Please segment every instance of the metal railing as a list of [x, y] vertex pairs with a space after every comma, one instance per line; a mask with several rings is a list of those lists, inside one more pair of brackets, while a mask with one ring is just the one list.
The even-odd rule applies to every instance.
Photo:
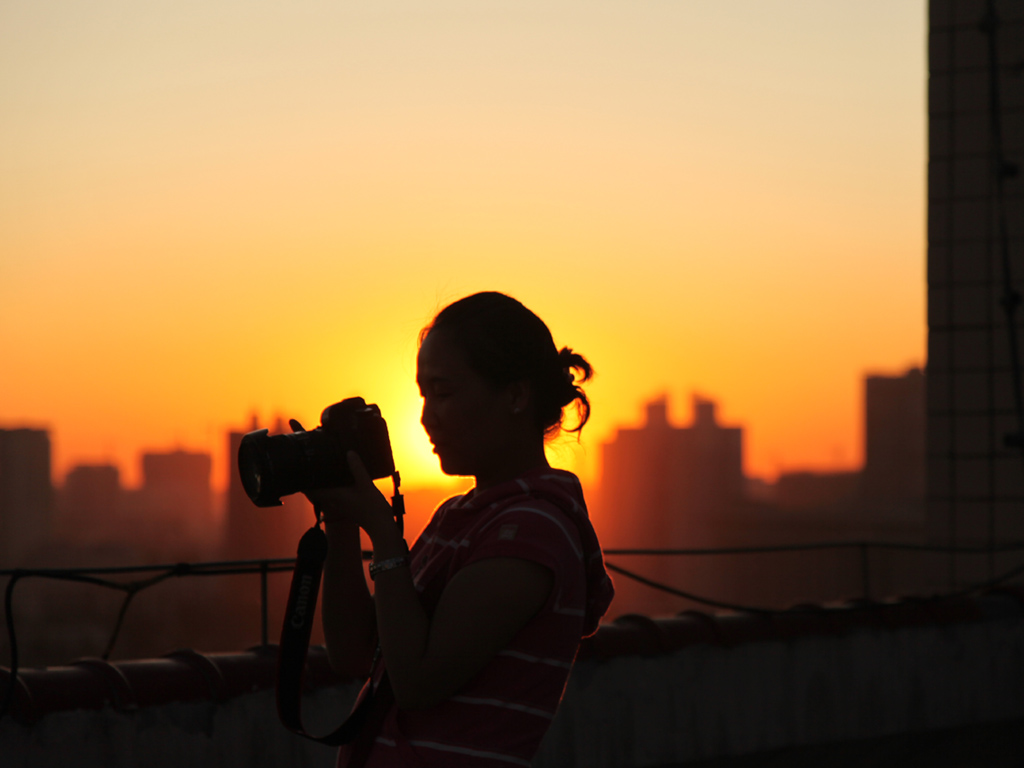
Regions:
[[[976, 555], [990, 557], [999, 554], [1024, 552], [1024, 541], [996, 546], [957, 546], [858, 540], [781, 545], [674, 549], [604, 549], [604, 556], [641, 556], [656, 557], [746, 555], [838, 550], [852, 550], [859, 553], [860, 578], [862, 591], [861, 600], [868, 602], [872, 601], [871, 550], [928, 553], [953, 556], [962, 555]], [[606, 566], [613, 571], [652, 588], [708, 606], [730, 610], [758, 613], [778, 613], [778, 610], [721, 601], [681, 590], [655, 581], [606, 561]], [[937, 596], [955, 597], [967, 595], [995, 587], [1024, 574], [1024, 563], [999, 575]]]
[[[128, 609], [137, 593], [174, 578], [258, 574], [260, 579], [260, 609], [261, 645], [268, 645], [269, 627], [268, 575], [272, 573], [291, 571], [295, 563], [294, 558], [261, 559], [89, 568], [30, 568], [0, 569], [0, 578], [9, 578], [5, 591], [4, 610], [11, 660], [9, 684], [0, 703], [0, 717], [8, 710], [17, 680], [18, 668], [18, 647], [14, 616], [14, 591], [28, 577], [90, 584], [125, 593], [114, 626], [101, 658], [108, 659], [117, 641]], [[1024, 552], [1024, 542], [998, 546], [948, 546], [859, 540], [763, 546], [672, 549], [646, 549], [612, 548], [603, 550], [605, 556], [677, 557], [736, 556], [801, 552], [852, 550], [859, 553], [863, 601], [871, 601], [871, 550], [933, 553], [949, 555], [986, 555]], [[779, 613], [777, 609], [736, 604], [699, 595], [658, 582], [606, 560], [608, 569], [646, 586], [711, 607], [754, 613]], [[1024, 563], [995, 577], [949, 593], [949, 597], [968, 595], [1005, 583], [1024, 573]], [[364, 560], [370, 559], [372, 552], [363, 551]]]

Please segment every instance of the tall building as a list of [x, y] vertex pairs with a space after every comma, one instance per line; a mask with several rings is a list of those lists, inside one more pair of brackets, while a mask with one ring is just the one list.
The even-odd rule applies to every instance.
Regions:
[[23, 564], [24, 558], [47, 539], [50, 533], [52, 513], [51, 452], [49, 433], [45, 430], [23, 429], [0, 429], [0, 567], [15, 567]]
[[79, 465], [71, 469], [65, 477], [64, 484], [59, 494], [58, 517], [56, 524], [57, 533], [81, 542], [111, 541], [121, 537], [123, 506], [120, 473], [117, 467], [112, 465]]
[[860, 501], [868, 511], [885, 516], [898, 516], [908, 520], [921, 517], [925, 495], [925, 375], [921, 369], [914, 368], [899, 376], [870, 375], [865, 378], [865, 462], [861, 478]]
[[[1024, 537], [1024, 421], [1021, 374], [1024, 364], [1021, 292], [1024, 287], [1024, 107], [1024, 4], [1016, 0], [931, 0], [930, 11], [929, 68], [928, 263], [927, 507], [932, 536], [942, 544], [993, 546]], [[950, 586], [976, 581], [1001, 570], [999, 557], [950, 557], [947, 578]]]
[[130, 495], [128, 515], [135, 515], [134, 526], [151, 549], [168, 551], [169, 555], [179, 548], [184, 552], [200, 554], [213, 551], [217, 544], [217, 531], [212, 512], [211, 457], [205, 453], [176, 450], [169, 452], [147, 452], [142, 455], [143, 484], [138, 491]]
[[924, 522], [925, 472], [925, 373], [917, 367], [898, 375], [869, 374], [864, 379], [864, 412], [863, 428], [865, 463], [860, 471], [797, 471], [780, 473], [774, 488], [774, 501], [781, 511], [817, 517], [818, 524], [827, 518], [836, 523], [866, 532], [865, 526], [875, 526], [878, 531], [893, 525], [905, 528], [908, 524], [919, 526]]
[[743, 498], [743, 428], [722, 426], [717, 422], [715, 402], [694, 395], [692, 423], [684, 428], [669, 424], [666, 399], [657, 400], [646, 405], [646, 423], [640, 429], [619, 429], [614, 440], [602, 446], [601, 503], [604, 508], [619, 510], [632, 521], [628, 531], [622, 531], [622, 538], [647, 546], [691, 546], [696, 538], [694, 528], [719, 515], [732, 511]]
[[[243, 488], [237, 466], [238, 449], [245, 432], [229, 432], [228, 437], [228, 481], [227, 506], [222, 551], [225, 557], [232, 559], [253, 559], [295, 557], [299, 538], [314, 522], [312, 507], [301, 494], [287, 496], [282, 499], [282, 506], [260, 508], [251, 501]], [[272, 433], [278, 434], [284, 431], [283, 423], [278, 421]], [[252, 431], [259, 428], [255, 417], [251, 425]]]
[[[595, 514], [606, 548], [676, 549], [712, 545], [722, 522], [743, 504], [745, 480], [743, 473], [743, 429], [722, 426], [717, 421], [715, 402], [694, 395], [691, 424], [678, 428], [669, 421], [667, 398], [646, 404], [646, 422], [639, 428], [618, 430], [613, 440], [602, 446], [601, 485]], [[640, 557], [616, 557], [616, 563], [657, 582], [703, 593], [720, 594], [721, 570], [707, 559], [668, 556]], [[655, 615], [678, 612], [681, 603], [677, 597], [645, 587], [629, 579], [618, 579], [613, 615], [627, 611]]]

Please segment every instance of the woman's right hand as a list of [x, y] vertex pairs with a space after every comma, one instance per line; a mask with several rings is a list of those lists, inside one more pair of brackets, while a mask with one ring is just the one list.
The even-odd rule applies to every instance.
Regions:
[[[329, 524], [337, 524], [346, 522], [346, 510], [351, 507], [352, 500], [344, 487], [332, 487], [328, 488], [311, 488], [307, 490], [303, 490], [302, 494], [313, 505], [313, 509], [324, 514], [324, 523]], [[305, 432], [306, 428], [296, 419], [289, 419], [288, 425], [292, 428], [292, 432]]]
[[361, 459], [355, 451], [348, 451], [346, 459], [353, 481], [350, 485], [311, 490], [304, 493], [317, 509], [322, 511], [325, 524], [329, 526], [351, 524], [365, 530], [375, 544], [389, 540], [397, 530], [392, 507], [385, 497], [373, 483]]
[[323, 515], [328, 542], [328, 555], [324, 568], [321, 618], [330, 665], [338, 672], [346, 676], [361, 677], [368, 674], [376, 643], [376, 620], [373, 603], [365, 578], [360, 532], [357, 520], [351, 513], [351, 503], [346, 488], [312, 489], [304, 494]]
[[327, 524], [338, 524], [346, 522], [345, 501], [337, 492], [338, 488], [309, 489], [303, 493], [313, 506], [315, 510], [323, 515], [323, 521]]

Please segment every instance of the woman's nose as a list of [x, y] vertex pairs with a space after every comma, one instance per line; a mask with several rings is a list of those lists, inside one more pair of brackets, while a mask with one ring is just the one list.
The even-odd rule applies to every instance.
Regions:
[[421, 414], [421, 424], [425, 429], [429, 430], [432, 425], [436, 424], [436, 419], [428, 400], [424, 398]]

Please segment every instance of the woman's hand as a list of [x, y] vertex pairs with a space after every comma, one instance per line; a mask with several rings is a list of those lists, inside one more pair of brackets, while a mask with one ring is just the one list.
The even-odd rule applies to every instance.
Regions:
[[398, 533], [391, 505], [373, 483], [361, 459], [355, 451], [348, 451], [346, 458], [353, 480], [352, 485], [311, 490], [304, 493], [317, 509], [322, 511], [325, 526], [353, 524], [366, 531], [377, 550], [378, 543], [387, 545]]
[[324, 569], [321, 618], [330, 664], [338, 673], [353, 677], [362, 677], [369, 673], [377, 638], [375, 608], [365, 580], [359, 527], [377, 528], [389, 522], [397, 537], [397, 529], [391, 517], [391, 508], [373, 484], [356, 454], [352, 453], [346, 458], [356, 480], [351, 486], [311, 490], [305, 494], [316, 508], [323, 512], [329, 547]]

